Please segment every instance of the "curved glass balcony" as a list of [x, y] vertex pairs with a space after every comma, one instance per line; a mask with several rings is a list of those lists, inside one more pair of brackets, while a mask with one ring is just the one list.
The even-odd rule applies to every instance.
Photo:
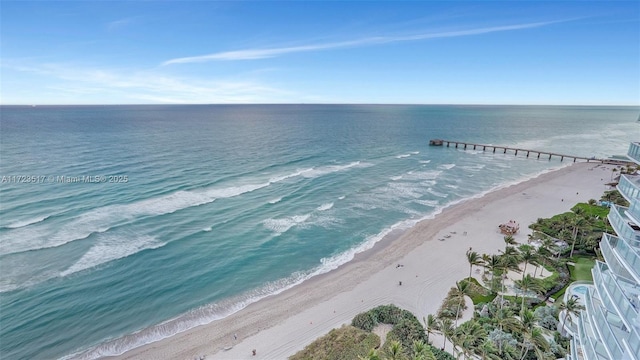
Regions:
[[609, 267], [618, 275], [631, 279], [632, 277], [636, 282], [640, 283], [640, 254], [633, 248], [622, 238], [616, 237], [605, 233], [600, 244], [603, 255]]
[[628, 150], [627, 156], [633, 161], [639, 164], [640, 164], [640, 142], [632, 142]]
[[612, 310], [615, 310], [628, 328], [631, 328], [639, 315], [637, 306], [639, 306], [637, 298], [640, 291], [635, 284], [612, 274], [607, 265], [598, 261], [594, 267], [592, 272], [595, 286], [601, 299], [609, 299], [605, 302], [612, 305]]
[[601, 343], [605, 348], [610, 359], [620, 359], [623, 353], [621, 345], [618, 341], [618, 337], [615, 330], [618, 328], [609, 321], [620, 322], [616, 317], [611, 317], [598, 301], [594, 301], [593, 296], [586, 296], [586, 313], [592, 318], [593, 322], [592, 326], [596, 328], [599, 335], [599, 339], [598, 343]]
[[618, 191], [631, 203], [633, 203], [635, 199], [640, 199], [640, 176], [621, 175], [619, 182], [617, 186]]
[[610, 211], [608, 215], [608, 219], [611, 225], [618, 236], [625, 239], [629, 241], [632, 246], [640, 247], [640, 230], [634, 230], [635, 224], [626, 214], [628, 208], [623, 207], [614, 205], [610, 209]]

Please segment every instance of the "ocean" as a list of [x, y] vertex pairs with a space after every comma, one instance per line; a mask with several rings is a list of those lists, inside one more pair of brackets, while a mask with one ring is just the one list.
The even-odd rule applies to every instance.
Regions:
[[370, 248], [392, 230], [405, 230], [421, 220], [431, 218], [448, 206], [571, 163], [549, 158], [429, 146], [429, 140], [435, 138], [536, 149], [596, 158], [625, 154], [630, 141], [640, 134], [637, 107], [343, 105], [143, 105], [137, 106], [2, 106], [0, 114], [0, 359], [97, 358], [118, 353], [227, 316], [262, 298], [284, 290], [351, 260], [355, 254]]

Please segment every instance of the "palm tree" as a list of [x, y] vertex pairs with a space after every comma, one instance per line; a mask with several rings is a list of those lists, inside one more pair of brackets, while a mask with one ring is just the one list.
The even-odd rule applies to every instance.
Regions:
[[477, 351], [476, 350], [481, 344], [487, 336], [487, 332], [479, 322], [475, 321], [468, 321], [456, 329], [457, 334], [458, 344], [460, 347], [464, 356], [468, 358]]
[[421, 341], [414, 341], [413, 344], [413, 360], [436, 360], [436, 359], [429, 346], [423, 342]]
[[526, 292], [529, 290], [534, 291], [537, 293], [542, 292], [543, 288], [539, 281], [530, 275], [525, 275], [522, 280], [515, 281], [517, 286], [523, 290], [521, 310], [522, 312], [525, 308], [525, 304]]
[[502, 360], [502, 358], [498, 353], [498, 349], [490, 339], [485, 339], [479, 347], [480, 357], [483, 360]]
[[515, 246], [517, 243], [512, 235], [508, 235], [503, 238], [503, 239], [505, 243], [505, 253], [506, 251], [506, 247], [511, 246]]
[[524, 279], [526, 273], [527, 265], [530, 263], [535, 263], [535, 259], [536, 257], [534, 252], [533, 251], [533, 247], [530, 245], [524, 244], [519, 247], [519, 251], [520, 253], [519, 255], [521, 260], [524, 261], [523, 275], [522, 278]]
[[470, 282], [472, 275], [472, 268], [475, 264], [477, 266], [482, 265], [483, 262], [482, 259], [478, 253], [469, 249], [466, 253], [467, 259], [470, 266], [469, 279]]
[[520, 313], [520, 322], [517, 328], [523, 337], [521, 348], [520, 359], [523, 360], [530, 349], [533, 349], [538, 359], [545, 359], [544, 352], [549, 350], [549, 344], [544, 337], [541, 329], [537, 325], [537, 320], [533, 311], [529, 309], [523, 309]]
[[[518, 325], [518, 320], [514, 316], [513, 312], [509, 309], [501, 308], [496, 311], [494, 315], [493, 320], [497, 325], [499, 330], [503, 332], [503, 329], [517, 329]], [[504, 356], [504, 350], [502, 347], [502, 343], [498, 343], [498, 352], [501, 357]]]
[[553, 241], [550, 239], [545, 239], [545, 241], [543, 241], [542, 245], [537, 248], [535, 252], [535, 262], [531, 262], [537, 267], [534, 271], [534, 278], [536, 277], [538, 268], [544, 265], [544, 262], [545, 258], [550, 257], [552, 253], [551, 254], [550, 247], [546, 245], [549, 243], [553, 244]]
[[447, 339], [452, 340], [452, 337], [454, 333], [454, 328], [453, 323], [451, 319], [445, 318], [441, 319], [440, 318], [440, 322], [439, 326], [440, 330], [444, 337], [443, 350], [447, 351], [446, 350], [446, 347]]
[[457, 327], [458, 320], [461, 315], [460, 314], [460, 310], [464, 301], [465, 301], [465, 296], [470, 294], [471, 289], [470, 282], [466, 281], [460, 281], [456, 283], [455, 294], [455, 296], [459, 297], [459, 301], [456, 313], [455, 326]]
[[519, 254], [517, 250], [512, 246], [507, 245], [505, 248], [505, 251], [500, 257], [501, 268], [503, 272], [502, 277], [501, 307], [503, 306], [504, 298], [504, 280], [507, 275], [509, 270], [520, 272], [519, 265]]
[[381, 360], [377, 350], [372, 348], [367, 355], [363, 357], [361, 356], [359, 356], [359, 360]]
[[[558, 237], [562, 240], [567, 244], [569, 244], [572, 237], [572, 232], [566, 229], [564, 229], [559, 232]], [[559, 250], [557, 259], [558, 258], [560, 257], [560, 252]], [[562, 252], [564, 253], [564, 245], [562, 248]]]
[[572, 245], [570, 255], [569, 257], [572, 257], [574, 251], [578, 233], [581, 231], [586, 222], [586, 221], [582, 216], [578, 215], [578, 210], [583, 210], [581, 209], [576, 209], [576, 215], [577, 215], [573, 220], [571, 224], [573, 228], [572, 233]]
[[426, 319], [423, 316], [423, 322], [424, 322], [427, 335], [427, 343], [431, 343], [430, 342], [429, 338], [430, 334], [433, 334], [438, 331], [438, 323], [437, 319], [434, 315], [430, 314], [429, 314]]
[[399, 360], [402, 358], [403, 354], [402, 349], [402, 345], [399, 341], [395, 340], [391, 341], [390, 345], [387, 347], [386, 351], [388, 355], [385, 359], [394, 360]]
[[584, 306], [579, 303], [577, 298], [571, 297], [566, 302], [562, 302], [559, 307], [560, 311], [565, 311], [565, 313], [560, 329], [563, 329], [567, 319], [570, 314], [574, 315], [578, 315], [581, 310], [584, 310]]
[[[501, 267], [501, 261], [499, 255], [494, 254], [490, 256], [485, 254], [483, 255], [484, 265], [486, 269], [488, 269], [491, 274], [492, 278], [490, 289], [495, 293], [498, 293], [499, 289], [495, 289], [495, 285], [494, 280], [496, 276], [498, 271]], [[503, 283], [501, 281], [500, 285]]]
[[549, 357], [545, 353], [550, 350], [550, 345], [544, 336], [543, 331], [537, 327], [523, 333], [523, 349], [520, 360], [524, 360], [530, 348], [534, 350], [537, 359], [545, 359]]

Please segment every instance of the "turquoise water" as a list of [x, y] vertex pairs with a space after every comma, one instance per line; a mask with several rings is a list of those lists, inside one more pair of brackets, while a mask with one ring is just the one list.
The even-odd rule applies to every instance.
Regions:
[[586, 294], [588, 287], [583, 285], [579, 285], [581, 286], [575, 286], [571, 288], [571, 290], [573, 293]]
[[529, 148], [586, 156], [604, 157], [625, 154], [628, 142], [638, 134], [638, 107], [407, 106], [341, 105], [278, 105], [204, 106], [156, 106], [2, 107], [0, 126], [1, 145], [0, 224], [0, 357], [47, 359], [71, 356], [91, 358], [114, 354], [226, 316], [261, 298], [283, 290], [351, 260], [354, 254], [370, 247], [393, 229], [406, 229], [422, 219], [433, 217], [446, 206], [566, 164], [555, 160], [536, 160], [510, 154], [495, 154], [427, 146], [431, 137]]

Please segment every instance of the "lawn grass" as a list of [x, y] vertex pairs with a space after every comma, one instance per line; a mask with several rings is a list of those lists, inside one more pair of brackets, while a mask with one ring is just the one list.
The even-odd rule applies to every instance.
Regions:
[[592, 276], [591, 270], [595, 264], [595, 260], [593, 257], [575, 256], [572, 259], [575, 264], [574, 266], [569, 266], [570, 274], [571, 281], [593, 281]]
[[578, 208], [583, 210], [585, 214], [590, 217], [594, 217], [596, 216], [601, 219], [606, 218], [609, 212], [609, 208], [604, 206], [591, 205], [586, 203], [577, 203], [571, 210], [575, 212]]
[[[478, 280], [472, 277], [471, 279], [472, 286], [472, 290], [470, 294], [470, 298], [472, 299], [474, 305], [481, 303], [488, 303], [492, 301], [496, 296], [496, 294], [491, 294], [490, 290], [483, 287], [478, 281]], [[462, 280], [460, 280], [465, 282], [470, 280], [466, 278]]]
[[595, 260], [593, 257], [583, 256], [575, 256], [569, 260], [576, 265], [568, 265], [570, 273], [570, 280], [569, 284], [556, 293], [550, 296], [552, 298], [557, 301], [563, 297], [566, 290], [571, 283], [575, 281], [593, 281], [592, 276], [591, 270], [595, 264]]

